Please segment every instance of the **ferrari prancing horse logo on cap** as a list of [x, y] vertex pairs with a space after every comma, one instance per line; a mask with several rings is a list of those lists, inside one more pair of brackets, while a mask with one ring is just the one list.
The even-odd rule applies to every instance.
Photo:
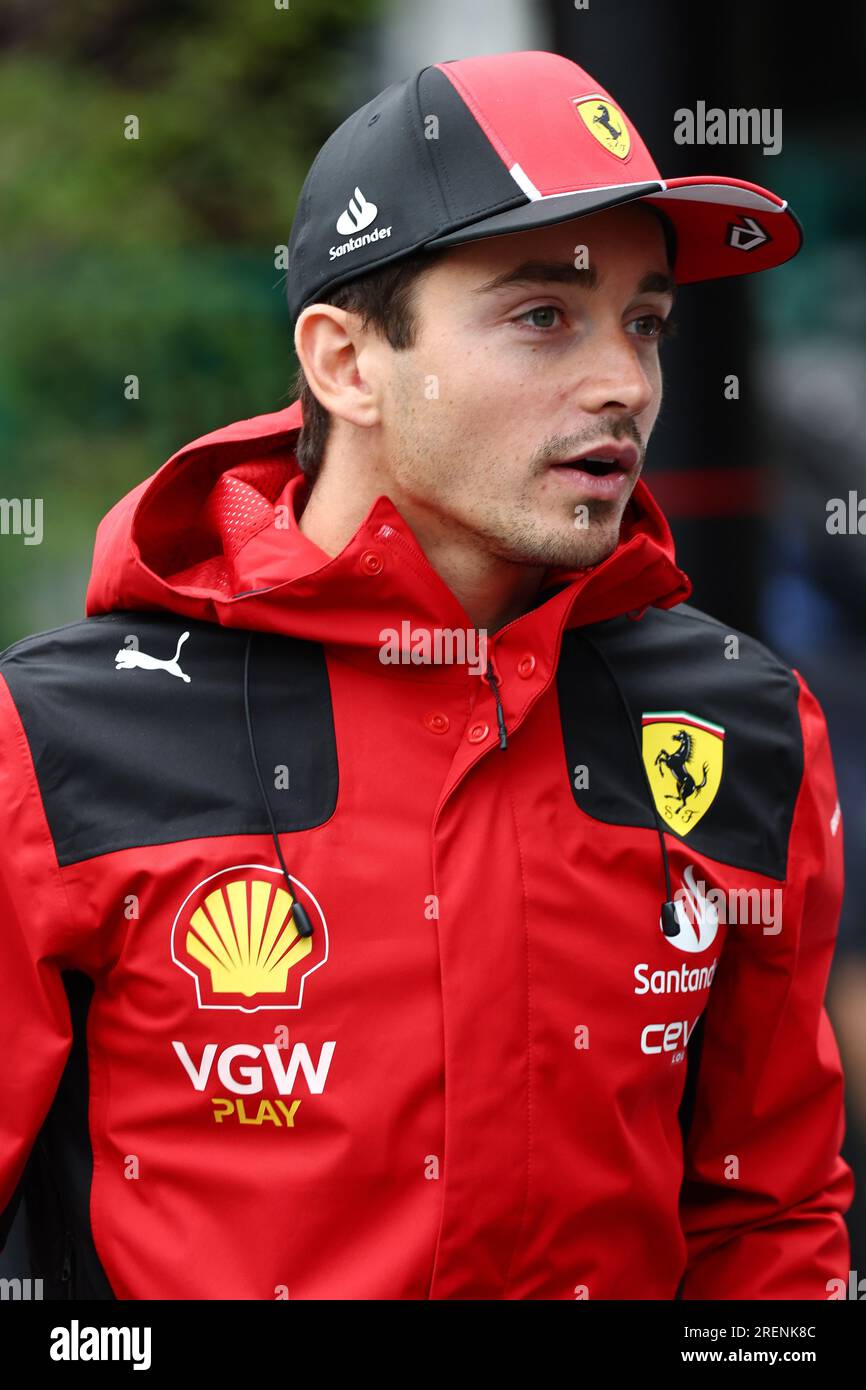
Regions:
[[725, 729], [686, 711], [651, 711], [642, 713], [642, 755], [657, 810], [669, 827], [681, 835], [688, 834], [710, 807], [718, 791], [722, 776]]
[[625, 159], [630, 151], [630, 137], [626, 122], [620, 110], [607, 98], [597, 96], [586, 99], [572, 99], [576, 111], [591, 134], [606, 150], [620, 159]]

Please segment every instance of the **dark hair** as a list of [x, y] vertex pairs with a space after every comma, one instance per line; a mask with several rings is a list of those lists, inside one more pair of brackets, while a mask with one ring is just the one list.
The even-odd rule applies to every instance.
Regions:
[[[364, 328], [372, 324], [376, 332], [385, 338], [396, 351], [413, 347], [418, 326], [412, 301], [412, 291], [418, 279], [448, 254], [449, 248], [415, 251], [400, 259], [354, 279], [319, 297], [315, 302], [324, 303], [359, 314]], [[307, 382], [303, 369], [299, 364], [293, 388], [295, 398], [300, 398], [303, 420], [295, 451], [299, 467], [312, 485], [320, 472], [331, 425], [331, 416], [314, 395]]]

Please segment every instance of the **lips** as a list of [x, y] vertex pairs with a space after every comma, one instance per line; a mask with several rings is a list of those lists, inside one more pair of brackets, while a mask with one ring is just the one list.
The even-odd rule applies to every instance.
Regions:
[[630, 473], [638, 462], [639, 454], [635, 444], [611, 442], [585, 451], [579, 454], [554, 462], [551, 466], [555, 468], [572, 468], [593, 476], [601, 477], [618, 472]]
[[584, 499], [594, 498], [600, 501], [617, 502], [626, 497], [632, 485], [640, 453], [634, 444], [609, 441], [569, 458], [552, 462], [549, 471], [557, 477], [557, 486], [568, 488], [572, 495]]

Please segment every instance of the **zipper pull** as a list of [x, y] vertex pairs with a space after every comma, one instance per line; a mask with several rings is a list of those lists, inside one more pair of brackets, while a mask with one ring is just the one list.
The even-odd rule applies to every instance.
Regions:
[[500, 748], [507, 748], [506, 728], [503, 711], [498, 690], [499, 681], [493, 670], [492, 663], [488, 657], [488, 664], [485, 676], [491, 686], [496, 701], [497, 717], [500, 734]]

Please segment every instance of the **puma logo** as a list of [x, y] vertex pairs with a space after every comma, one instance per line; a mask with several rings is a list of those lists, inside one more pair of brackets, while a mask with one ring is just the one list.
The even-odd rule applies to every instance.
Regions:
[[183, 672], [178, 664], [178, 657], [182, 645], [190, 635], [189, 631], [185, 631], [180, 636], [174, 656], [170, 659], [165, 660], [154, 657], [139, 650], [127, 648], [120, 648], [115, 655], [116, 670], [139, 668], [151, 670], [156, 669], [163, 669], [189, 683], [191, 677]]

